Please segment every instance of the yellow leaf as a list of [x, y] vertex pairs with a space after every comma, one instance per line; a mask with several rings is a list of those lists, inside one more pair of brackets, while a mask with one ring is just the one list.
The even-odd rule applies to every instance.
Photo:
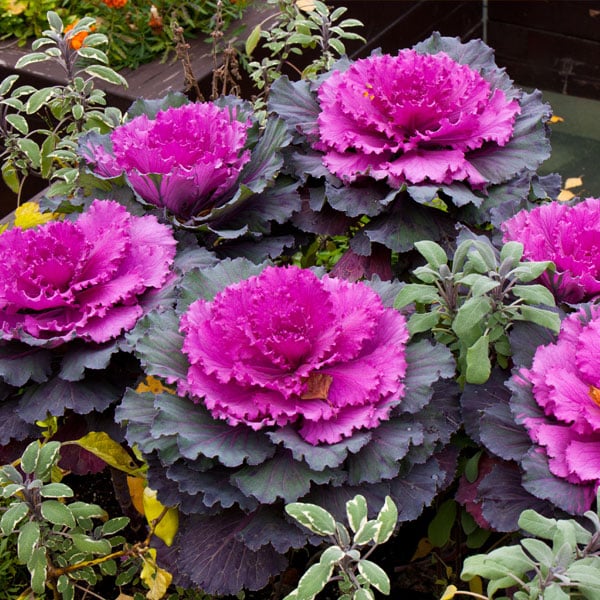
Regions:
[[469, 585], [470, 591], [476, 594], [483, 594], [483, 584], [482, 580], [480, 576], [475, 576], [469, 581]]
[[143, 469], [138, 466], [129, 454], [123, 447], [104, 432], [91, 432], [80, 439], [63, 443], [66, 444], [75, 444], [87, 450], [101, 459], [111, 466], [132, 475], [140, 475]]
[[145, 515], [143, 503], [143, 492], [147, 481], [144, 478], [127, 475], [127, 483], [129, 492], [134, 508], [143, 516]]
[[59, 216], [54, 213], [41, 213], [38, 203], [32, 202], [26, 202], [18, 207], [15, 211], [15, 215], [14, 226], [23, 229], [28, 229], [55, 219]]
[[567, 179], [564, 185], [564, 190], [568, 190], [573, 188], [582, 186], [583, 184], [582, 178], [578, 177], [570, 177], [572, 178], [567, 178]]
[[144, 382], [140, 382], [136, 388], [135, 392], [139, 393], [150, 392], [154, 394], [159, 394], [163, 392], [166, 392], [174, 395], [176, 393], [174, 389], [164, 386], [160, 380], [152, 376], [147, 376]]
[[552, 115], [549, 121], [551, 124], [564, 122], [564, 118], [561, 117], [556, 115]]
[[115, 600], [134, 600], [132, 596], [122, 593], [120, 593]]
[[455, 596], [456, 592], [459, 591], [457, 587], [453, 585], [449, 585], [444, 592], [444, 593], [440, 600], [452, 600]]
[[162, 540], [167, 546], [171, 545], [178, 529], [178, 509], [173, 507], [167, 509], [157, 498], [157, 492], [146, 486], [143, 493], [143, 506], [147, 521], [151, 527], [155, 520], [162, 516], [159, 522], [155, 525], [154, 534]]
[[145, 597], [149, 600], [159, 600], [164, 597], [172, 580], [172, 575], [165, 570], [158, 567], [155, 562], [156, 554], [156, 550], [152, 548], [148, 551], [150, 558], [143, 556], [143, 567], [140, 576], [145, 585], [150, 589]]
[[420, 539], [418, 543], [417, 548], [411, 559], [411, 562], [419, 559], [429, 555], [434, 547], [427, 537], [425, 537]]
[[567, 190], [561, 190], [561, 191], [557, 197], [557, 200], [565, 202], [570, 200], [575, 197], [575, 194]]

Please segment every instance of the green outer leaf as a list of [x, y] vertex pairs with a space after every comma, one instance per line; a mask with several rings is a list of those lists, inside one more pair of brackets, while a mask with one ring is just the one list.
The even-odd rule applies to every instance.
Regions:
[[525, 531], [534, 535], [534, 536], [546, 539], [552, 539], [557, 529], [557, 523], [556, 519], [546, 517], [531, 509], [526, 509], [521, 514], [518, 521], [518, 526]]
[[72, 497], [74, 494], [73, 490], [68, 486], [64, 484], [60, 483], [50, 483], [43, 486], [40, 490], [40, 495], [45, 498], [61, 498]]
[[491, 362], [489, 356], [489, 336], [485, 335], [479, 338], [476, 342], [467, 349], [466, 358], [467, 366], [465, 376], [467, 383], [476, 384], [483, 384], [489, 379], [491, 372]]
[[26, 517], [29, 512], [29, 506], [24, 502], [19, 501], [10, 505], [0, 520], [0, 529], [5, 536], [7, 536], [14, 531], [19, 523]]
[[109, 67], [102, 65], [91, 65], [85, 68], [85, 72], [88, 74], [116, 85], [120, 85], [124, 87], [128, 87], [126, 79]]
[[38, 543], [40, 538], [40, 528], [38, 523], [34, 521], [30, 521], [23, 525], [19, 533], [17, 544], [17, 556], [20, 562], [27, 564], [31, 558]]
[[577, 561], [568, 567], [565, 575], [575, 582], [578, 590], [587, 600], [597, 600], [600, 596], [600, 581], [598, 565], [587, 564], [583, 564], [583, 561]]
[[246, 54], [250, 57], [257, 46], [261, 36], [261, 24], [257, 24], [247, 38], [245, 44], [245, 50]]
[[414, 243], [415, 247], [424, 258], [426, 259], [430, 266], [437, 270], [442, 264], [447, 264], [448, 260], [446, 253], [440, 245], [430, 240], [423, 240]]
[[378, 544], [385, 543], [390, 538], [394, 531], [398, 520], [398, 510], [396, 505], [390, 496], [386, 496], [384, 504], [377, 516], [377, 521], [381, 523], [381, 526], [373, 540]]
[[336, 531], [336, 525], [334, 517], [328, 511], [317, 505], [308, 503], [294, 502], [286, 505], [285, 509], [287, 513], [301, 524], [310, 530], [320, 535], [334, 535]]
[[76, 527], [76, 521], [74, 516], [68, 506], [56, 500], [47, 500], [42, 503], [40, 508], [42, 516], [51, 523], [72, 528]]
[[20, 133], [23, 135], [27, 135], [29, 132], [29, 127], [27, 121], [23, 116], [16, 114], [7, 114], [6, 117], [6, 121]]
[[554, 265], [551, 261], [533, 261], [521, 263], [509, 273], [523, 283], [529, 282], [536, 279], [548, 269], [555, 270]]
[[521, 542], [521, 544], [530, 555], [544, 567], [549, 569], [553, 566], [554, 558], [554, 554], [551, 547], [541, 540], [530, 538], [524, 538]]
[[504, 244], [501, 249], [500, 254], [500, 260], [501, 264], [507, 257], [513, 259], [515, 263], [518, 263], [521, 259], [523, 255], [523, 244], [519, 242], [513, 241], [509, 241]]
[[484, 320], [491, 310], [491, 300], [487, 297], [483, 296], [479, 296], [468, 299], [459, 309], [452, 324], [452, 328], [460, 338], [468, 334]]
[[408, 320], [407, 326], [411, 336], [425, 331], [429, 331], [436, 326], [440, 319], [440, 313], [436, 311], [423, 313], [413, 313]]
[[367, 519], [367, 515], [368, 509], [366, 500], [364, 496], [357, 494], [354, 498], [346, 502], [346, 513], [349, 525], [352, 531], [356, 532]]
[[45, 592], [45, 588], [48, 564], [47, 565], [46, 549], [43, 547], [37, 547], [34, 551], [32, 556], [27, 565], [31, 575], [31, 587], [34, 594], [42, 596]]
[[365, 579], [368, 583], [384, 594], [388, 595], [390, 592], [390, 582], [389, 578], [383, 569], [379, 565], [369, 560], [363, 559], [358, 562], [358, 568], [359, 572]]

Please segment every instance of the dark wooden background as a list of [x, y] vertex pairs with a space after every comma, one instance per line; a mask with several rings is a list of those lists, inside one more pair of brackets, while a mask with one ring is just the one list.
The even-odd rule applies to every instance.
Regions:
[[[347, 45], [348, 54], [354, 58], [368, 56], [373, 49], [378, 48], [385, 52], [394, 53], [400, 48], [409, 47], [436, 31], [464, 39], [483, 38], [495, 49], [497, 61], [518, 84], [578, 96], [600, 100], [600, 0], [538, 0], [534, 1], [502, 0], [326, 0], [329, 5], [348, 7], [346, 16], [360, 19], [365, 25], [359, 32], [367, 39], [367, 44], [351, 43]], [[132, 72], [122, 71], [130, 83], [127, 90], [106, 84], [109, 103], [125, 110], [136, 97], [158, 98], [170, 89], [181, 90], [184, 82], [182, 69], [178, 63], [165, 64], [151, 63]], [[213, 65], [209, 47], [200, 40], [191, 42], [192, 65], [204, 95], [210, 94], [210, 76]], [[22, 82], [44, 87], [60, 79], [61, 74], [48, 63], [35, 63], [22, 72]], [[4, 41], [0, 43], [0, 80], [14, 71], [14, 64], [25, 51], [13, 42]], [[0, 217], [15, 209], [16, 199], [0, 182]], [[265, 17], [265, 12], [256, 9], [249, 12], [247, 32]], [[256, 0], [255, 6], [260, 7], [262, 1]]]

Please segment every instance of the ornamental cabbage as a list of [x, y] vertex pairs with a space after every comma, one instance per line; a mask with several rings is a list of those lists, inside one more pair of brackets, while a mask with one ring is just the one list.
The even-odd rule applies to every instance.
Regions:
[[320, 279], [312, 272], [294, 267], [286, 268], [266, 268], [260, 275], [227, 288], [210, 302], [200, 299], [192, 304], [182, 319], [183, 347], [191, 365], [186, 380], [180, 383], [179, 391], [203, 402], [215, 417], [224, 419], [231, 425], [245, 424], [256, 430], [268, 427], [294, 424], [302, 438], [312, 444], [337, 443], [359, 429], [371, 429], [387, 418], [404, 394], [403, 380], [406, 369], [405, 349], [408, 333], [404, 317], [394, 309], [384, 307], [378, 295], [365, 285], [328, 277]]
[[56, 346], [75, 338], [90, 342], [103, 343], [132, 328], [143, 313], [141, 298], [146, 291], [160, 289], [170, 276], [176, 243], [169, 227], [159, 224], [154, 216], [134, 217], [115, 201], [96, 201], [75, 221], [53, 221], [28, 230], [14, 228], [0, 235], [0, 332], [3, 340], [19, 340], [36, 345]]
[[590, 198], [575, 205], [553, 202], [536, 207], [529, 211], [523, 210], [501, 225], [505, 241], [513, 240], [522, 243], [524, 247], [524, 256], [530, 260], [552, 260], [557, 268], [555, 273], [545, 273], [541, 278], [541, 282], [552, 290], [557, 300], [574, 303], [590, 300], [600, 294], [600, 237], [598, 233], [600, 226], [600, 199]]
[[455, 181], [466, 181], [474, 188], [483, 188], [488, 182], [470, 159], [472, 153], [486, 146], [504, 146], [511, 139], [516, 115], [521, 112], [518, 101], [509, 98], [503, 90], [496, 88], [476, 70], [454, 60], [444, 52], [430, 55], [418, 53], [415, 49], [404, 49], [396, 55], [375, 55], [355, 62], [345, 71], [335, 71], [318, 88], [318, 99], [321, 110], [318, 120], [318, 141], [314, 146], [325, 153], [323, 159], [328, 169], [346, 183], [355, 182], [360, 176], [368, 176], [378, 180], [386, 179], [391, 188], [399, 188], [404, 184], [418, 184], [424, 182], [450, 184]]
[[90, 145], [87, 149], [89, 159], [94, 165], [94, 170], [100, 177], [113, 178], [125, 173], [128, 182], [141, 200], [158, 207], [162, 207], [184, 220], [211, 209], [234, 185], [243, 167], [250, 159], [250, 152], [245, 149], [250, 119], [239, 120], [236, 108], [222, 108], [212, 103], [190, 103], [159, 111], [153, 119], [142, 113], [115, 129], [110, 135], [110, 152], [101, 145]]
[[[584, 512], [591, 505], [600, 482], [600, 312], [597, 307], [590, 307], [567, 317], [563, 322], [557, 341], [540, 347], [536, 351], [530, 368], [520, 370], [514, 377], [512, 388], [527, 386], [539, 410], [533, 410], [524, 403], [513, 400], [513, 409], [518, 421], [524, 425], [537, 448], [547, 459], [549, 471], [557, 478], [586, 490], [587, 506], [580, 507], [576, 512]], [[552, 498], [555, 504], [573, 512], [568, 499]]]

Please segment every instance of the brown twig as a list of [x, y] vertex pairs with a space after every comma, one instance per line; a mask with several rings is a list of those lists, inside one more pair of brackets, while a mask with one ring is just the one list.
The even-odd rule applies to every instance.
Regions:
[[205, 99], [199, 87], [198, 82], [193, 72], [189, 53], [190, 45], [184, 40], [183, 29], [174, 18], [171, 23], [171, 27], [176, 45], [175, 48], [176, 54], [182, 65], [184, 73], [184, 93], [193, 92], [197, 100], [203, 102]]

